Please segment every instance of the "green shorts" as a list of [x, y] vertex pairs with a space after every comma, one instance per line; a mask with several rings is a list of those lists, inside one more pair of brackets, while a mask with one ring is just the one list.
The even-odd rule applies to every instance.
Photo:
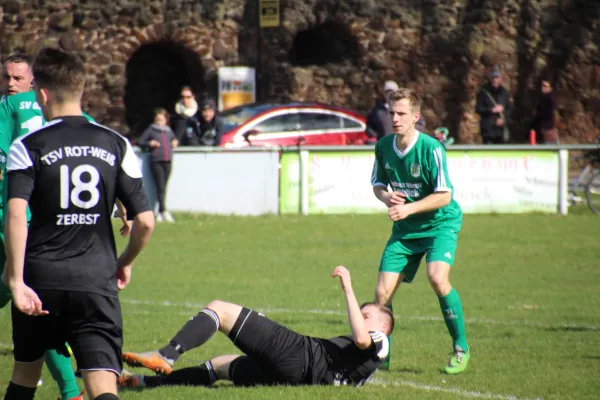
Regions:
[[447, 231], [438, 233], [434, 236], [424, 238], [412, 239], [398, 239], [392, 236], [385, 247], [380, 263], [379, 272], [385, 272], [400, 273], [404, 274], [403, 281], [409, 283], [413, 281], [422, 259], [423, 255], [426, 254], [426, 262], [442, 261], [452, 266], [454, 261], [457, 247], [457, 241], [458, 235], [454, 232]]
[[[12, 298], [12, 296], [9, 288], [4, 285], [0, 278], [0, 308], [2, 308], [8, 304]], [[6, 256], [4, 244], [4, 235], [0, 232], [0, 277], [4, 269], [6, 261]], [[3, 227], [1, 227], [3, 233]]]

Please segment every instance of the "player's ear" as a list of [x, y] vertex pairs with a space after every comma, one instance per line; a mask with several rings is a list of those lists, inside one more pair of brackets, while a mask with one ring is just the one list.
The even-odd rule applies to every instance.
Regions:
[[41, 107], [45, 106], [48, 102], [49, 97], [49, 93], [47, 89], [43, 88], [36, 88], [35, 92], [36, 94], [36, 100]]
[[421, 116], [420, 111], [416, 111], [413, 116], [413, 120], [414, 120], [413, 122], [415, 123], [419, 121], [420, 117]]

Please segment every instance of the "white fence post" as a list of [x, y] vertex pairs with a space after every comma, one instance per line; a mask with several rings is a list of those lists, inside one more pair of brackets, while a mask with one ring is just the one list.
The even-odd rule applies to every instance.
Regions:
[[561, 215], [567, 215], [568, 213], [568, 150], [564, 149], [560, 149], [559, 154], [559, 211]]
[[309, 209], [309, 168], [310, 170], [309, 161], [309, 150], [300, 150], [299, 154], [300, 172], [300, 197], [301, 215], [308, 215]]

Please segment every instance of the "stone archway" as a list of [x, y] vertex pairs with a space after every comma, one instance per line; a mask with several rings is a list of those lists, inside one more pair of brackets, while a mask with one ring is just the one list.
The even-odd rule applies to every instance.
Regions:
[[204, 78], [205, 72], [197, 53], [186, 46], [168, 39], [146, 43], [137, 48], [128, 61], [126, 67], [126, 80], [124, 100], [125, 110], [125, 120], [132, 136], [138, 136], [152, 121], [153, 110], [158, 107], [163, 107], [173, 113], [175, 104], [179, 99], [180, 90], [183, 85], [190, 85], [197, 95], [204, 90]]
[[290, 63], [295, 66], [322, 65], [329, 63], [339, 63], [349, 60], [356, 60], [359, 56], [359, 45], [358, 40], [351, 32], [350, 28], [347, 24], [335, 21], [325, 21], [325, 22], [312, 28], [301, 31], [296, 34], [291, 48], [288, 54]]

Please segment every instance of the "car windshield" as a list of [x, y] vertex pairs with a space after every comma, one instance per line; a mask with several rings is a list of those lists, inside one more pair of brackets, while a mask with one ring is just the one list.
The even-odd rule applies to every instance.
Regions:
[[267, 106], [247, 105], [245, 106], [236, 107], [222, 112], [221, 111], [220, 116], [223, 122], [223, 128], [224, 133], [228, 132], [237, 127], [245, 123], [254, 117], [272, 107], [273, 106]]

